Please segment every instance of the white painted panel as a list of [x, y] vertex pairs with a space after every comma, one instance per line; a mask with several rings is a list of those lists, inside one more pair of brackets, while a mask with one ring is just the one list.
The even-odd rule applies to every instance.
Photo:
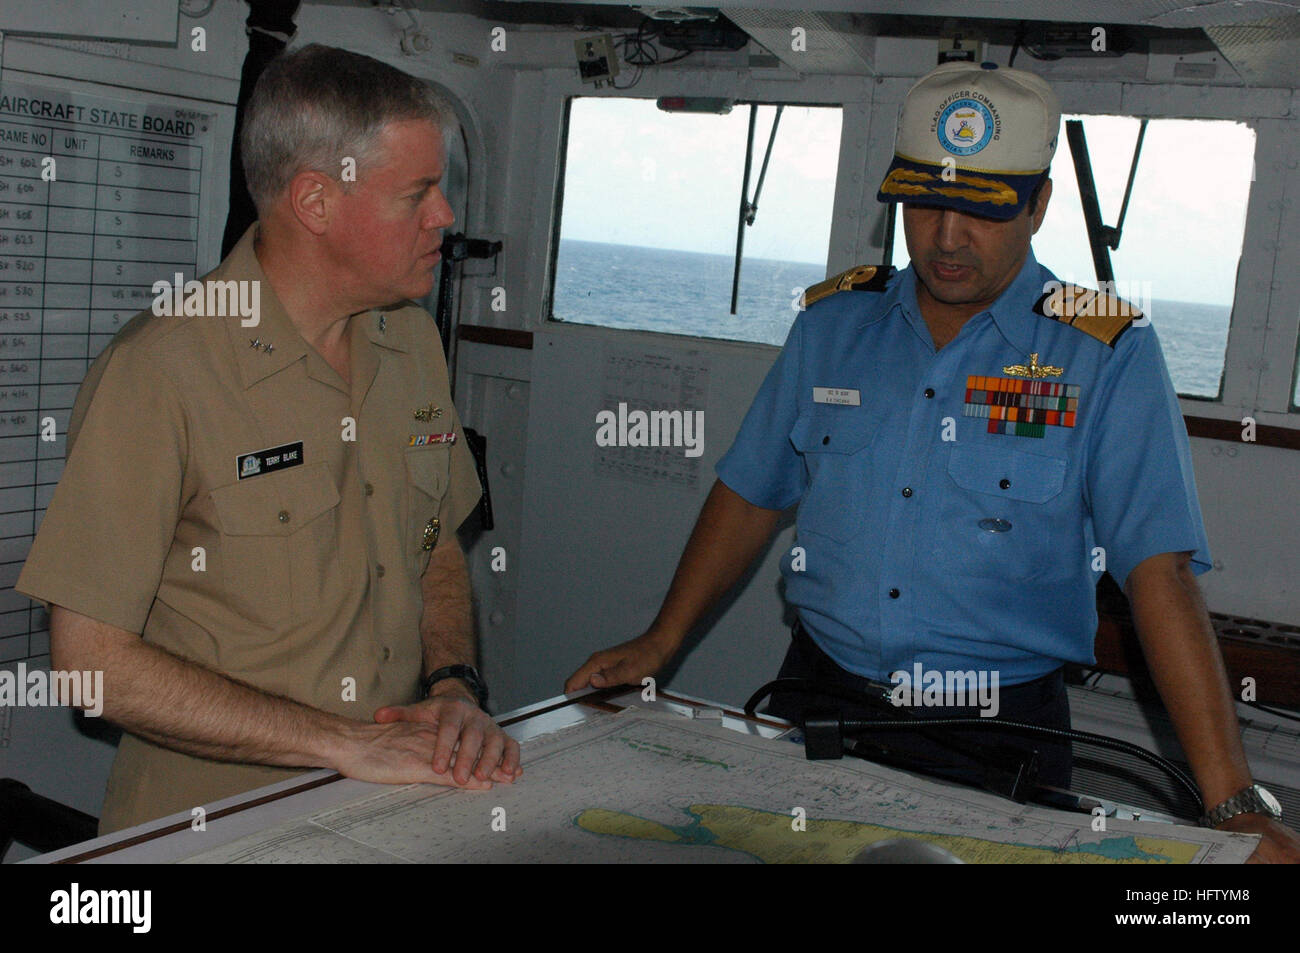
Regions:
[[146, 42], [175, 42], [179, 16], [177, 0], [20, 0], [7, 0], [0, 14], [0, 30], [10, 32]]
[[[638, 635], [654, 619], [701, 505], [714, 481], [713, 465], [725, 453], [776, 353], [771, 347], [710, 344], [697, 340], [572, 327], [536, 334], [519, 583], [516, 677], [521, 702], [542, 699], [560, 692], [564, 679], [594, 651]], [[696, 485], [685, 489], [668, 481], [640, 482], [597, 473], [594, 417], [604, 395], [603, 356], [637, 349], [709, 365], [705, 444]], [[792, 529], [783, 530], [724, 615], [714, 620], [706, 641], [689, 651], [664, 687], [738, 704], [777, 671], [789, 639], [787, 612], [778, 590], [780, 552], [791, 545]]]

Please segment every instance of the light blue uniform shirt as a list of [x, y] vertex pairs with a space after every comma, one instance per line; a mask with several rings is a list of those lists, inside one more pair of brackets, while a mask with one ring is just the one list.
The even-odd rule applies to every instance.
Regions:
[[[782, 510], [798, 502], [797, 548], [782, 559], [787, 598], [816, 642], [845, 670], [882, 681], [918, 662], [928, 671], [996, 670], [1003, 686], [1035, 679], [1067, 661], [1091, 664], [1097, 621], [1095, 589], [1103, 565], [1123, 587], [1130, 571], [1150, 555], [1189, 550], [1198, 575], [1212, 566], [1194, 483], [1185, 424], [1151, 324], [1130, 326], [1112, 346], [1032, 309], [1053, 277], [1030, 253], [1019, 275], [989, 310], [975, 314], [938, 353], [918, 307], [914, 269], [899, 272], [883, 292], [843, 291], [822, 299], [800, 314], [717, 472], [723, 483], [756, 506]], [[1074, 426], [1045, 425], [1041, 437], [992, 432], [978, 393], [968, 402], [968, 377], [1012, 379], [1003, 366], [1030, 364], [1032, 354], [1064, 371], [1044, 381], [1079, 388]], [[814, 388], [841, 388], [856, 405], [815, 401]]]

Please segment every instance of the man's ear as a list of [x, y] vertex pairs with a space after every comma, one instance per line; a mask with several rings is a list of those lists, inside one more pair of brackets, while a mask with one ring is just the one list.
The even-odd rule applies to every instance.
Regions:
[[287, 193], [290, 209], [295, 218], [313, 235], [323, 235], [336, 208], [340, 190], [339, 185], [322, 173], [308, 169], [295, 175], [288, 186]]
[[1030, 234], [1036, 234], [1040, 227], [1044, 218], [1052, 192], [1052, 181], [1049, 177], [1044, 180], [1039, 196], [1037, 206], [1033, 218], [1033, 232]]

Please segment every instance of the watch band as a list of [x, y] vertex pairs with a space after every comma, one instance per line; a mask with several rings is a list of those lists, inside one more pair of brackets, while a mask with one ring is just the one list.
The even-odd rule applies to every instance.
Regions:
[[1246, 813], [1259, 813], [1280, 821], [1283, 809], [1272, 794], [1260, 785], [1255, 784], [1237, 793], [1210, 810], [1198, 820], [1202, 827], [1216, 827], [1232, 817]]
[[474, 694], [480, 707], [486, 709], [486, 702], [488, 695], [487, 686], [479, 673], [473, 666], [466, 664], [455, 664], [437, 669], [423, 680], [423, 697], [428, 698], [432, 687], [438, 682], [450, 678], [458, 678], [465, 682]]

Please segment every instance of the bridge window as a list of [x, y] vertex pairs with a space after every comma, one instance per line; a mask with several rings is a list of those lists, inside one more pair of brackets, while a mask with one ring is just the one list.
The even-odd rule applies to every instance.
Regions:
[[[1154, 119], [1148, 123], [1118, 250], [1110, 252], [1118, 294], [1147, 311], [1159, 336], [1176, 391], [1183, 397], [1216, 399], [1220, 396], [1226, 346], [1253, 167], [1256, 134], [1245, 124], [1229, 121]], [[1072, 159], [1063, 124], [1060, 143], [1052, 165], [1053, 191], [1044, 224], [1032, 242], [1036, 258], [1064, 281], [1097, 288]], [[1083, 119], [1103, 223], [1114, 226], [1119, 215], [1140, 124], [1139, 119], [1113, 116], [1066, 117]], [[895, 220], [894, 265], [905, 266], [907, 257], [900, 216]]]
[[[753, 224], [745, 227], [736, 314], [731, 309], [740, 196], [745, 164], [750, 104], [737, 102], [728, 112], [663, 112], [653, 100], [595, 97], [570, 100], [551, 310], [554, 321], [781, 345], [797, 312], [793, 306], [800, 290], [825, 278], [842, 115], [839, 107], [785, 106], [781, 113]], [[766, 104], [757, 107], [749, 197], [753, 198], [778, 107]]]

